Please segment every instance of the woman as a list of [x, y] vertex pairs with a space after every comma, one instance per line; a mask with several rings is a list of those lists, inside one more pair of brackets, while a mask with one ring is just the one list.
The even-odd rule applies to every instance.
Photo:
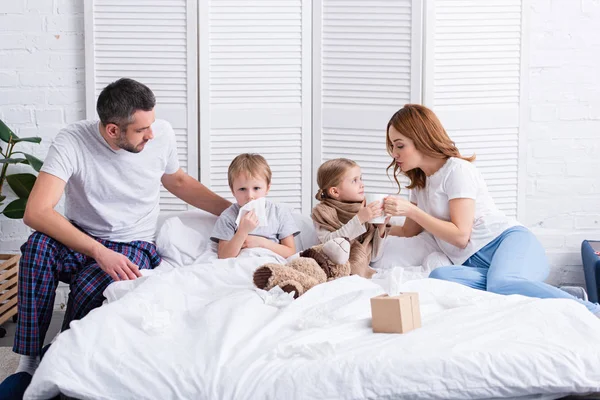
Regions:
[[387, 128], [387, 149], [394, 160], [387, 169], [393, 167], [394, 177], [399, 186], [398, 176], [401, 172], [410, 179], [410, 201], [392, 195], [385, 199], [384, 209], [387, 215], [407, 217], [404, 225], [392, 228], [389, 234], [404, 237], [412, 237], [424, 230], [432, 234], [441, 249], [455, 265], [434, 269], [429, 277], [456, 282], [475, 288], [501, 294], [517, 294], [540, 298], [569, 298], [579, 302], [600, 318], [600, 305], [578, 299], [561, 290], [543, 282], [550, 270], [543, 246], [530, 231], [515, 220], [504, 215], [496, 206], [479, 171], [472, 163], [475, 157], [463, 157], [449, 137], [435, 114], [429, 109], [420, 105], [407, 104], [392, 116]]

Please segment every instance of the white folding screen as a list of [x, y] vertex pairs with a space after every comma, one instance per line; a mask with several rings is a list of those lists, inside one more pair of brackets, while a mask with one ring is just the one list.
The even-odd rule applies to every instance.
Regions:
[[293, 208], [308, 214], [310, 207], [310, 171], [311, 71], [310, 56], [311, 34], [311, 0], [207, 0], [201, 2], [199, 10], [200, 109], [201, 145], [201, 181], [223, 197], [232, 198], [227, 181], [227, 168], [234, 156], [244, 152], [258, 152], [267, 159], [273, 172], [272, 188], [269, 197], [275, 201], [289, 204]]
[[422, 2], [415, 0], [315, 0], [313, 14], [313, 178], [321, 163], [332, 158], [345, 157], [357, 161], [361, 167], [367, 192], [396, 193], [397, 187], [385, 173], [391, 159], [386, 150], [386, 125], [393, 113], [407, 103], [421, 103]]
[[[221, 195], [231, 198], [226, 176], [227, 166], [236, 154], [255, 151], [265, 156], [274, 170], [271, 197], [307, 214], [316, 190], [316, 170], [323, 161], [337, 157], [351, 157], [361, 165], [368, 192], [394, 192], [396, 188], [384, 171], [391, 160], [385, 149], [385, 126], [392, 114], [406, 103], [422, 103], [434, 109], [463, 154], [477, 153], [477, 162], [499, 207], [512, 216], [517, 213], [522, 12], [521, 0], [369, 0], [208, 0], [200, 2], [189, 0], [85, 0], [87, 114], [94, 118], [96, 96], [105, 85], [125, 75], [150, 85], [157, 96], [157, 117], [169, 120], [175, 129], [182, 166], [191, 176], [198, 176], [199, 160], [201, 181]], [[187, 208], [163, 190], [160, 205], [167, 211]]]
[[483, 175], [490, 191], [499, 208], [509, 215], [516, 216], [518, 201], [519, 128], [522, 16], [521, 0], [484, 1], [474, 0], [428, 0], [426, 16], [426, 43], [424, 77], [424, 104], [432, 108], [437, 114], [463, 155], [477, 154], [476, 164]]
[[[156, 118], [168, 120], [174, 128], [181, 167], [194, 177], [198, 177], [197, 66], [197, 13], [195, 0], [154, 0], [150, 2], [139, 0], [85, 0], [85, 28], [86, 112], [88, 119], [97, 118], [95, 107], [98, 94], [108, 84], [122, 77], [127, 77], [138, 80], [151, 88], [157, 97]], [[161, 210], [185, 210], [188, 206], [163, 189], [161, 193]]]

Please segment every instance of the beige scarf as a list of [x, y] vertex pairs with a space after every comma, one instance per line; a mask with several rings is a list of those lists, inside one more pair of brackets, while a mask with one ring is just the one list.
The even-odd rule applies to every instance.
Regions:
[[[347, 203], [328, 198], [325, 198], [313, 209], [311, 217], [320, 227], [332, 232], [338, 230], [355, 216], [363, 205], [361, 202]], [[373, 239], [377, 229], [373, 224], [367, 223], [367, 232], [356, 238], [350, 241], [351, 246], [350, 255], [351, 274], [370, 278], [374, 272], [369, 266], [371, 259], [373, 244]]]

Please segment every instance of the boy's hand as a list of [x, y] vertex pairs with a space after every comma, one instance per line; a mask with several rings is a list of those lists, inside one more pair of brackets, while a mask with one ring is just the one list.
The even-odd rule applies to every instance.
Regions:
[[242, 247], [243, 248], [250, 248], [265, 247], [264, 244], [265, 238], [259, 236], [249, 235], [246, 239]]
[[360, 223], [363, 224], [369, 221], [374, 218], [381, 216], [383, 211], [382, 202], [378, 201], [375, 201], [371, 203], [360, 209], [361, 210], [357, 213]]
[[258, 218], [253, 210], [248, 212], [241, 218], [238, 230], [247, 235], [251, 232], [258, 226], [259, 222]]

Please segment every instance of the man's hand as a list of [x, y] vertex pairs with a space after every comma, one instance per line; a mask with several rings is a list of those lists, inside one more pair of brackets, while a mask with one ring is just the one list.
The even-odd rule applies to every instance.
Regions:
[[127, 280], [132, 280], [142, 276], [137, 265], [133, 264], [126, 256], [104, 247], [99, 253], [97, 257], [95, 258], [101, 269], [111, 276], [114, 281]]
[[248, 212], [241, 218], [238, 230], [247, 235], [251, 232], [258, 226], [259, 222], [258, 218], [256, 215], [254, 209]]
[[382, 215], [383, 210], [381, 201], [375, 201], [361, 208], [357, 214], [359, 219], [359, 223], [363, 224], [373, 219]]
[[249, 235], [246, 239], [242, 248], [255, 248], [259, 247], [266, 248], [264, 242], [269, 240], [265, 238], [258, 236]]

